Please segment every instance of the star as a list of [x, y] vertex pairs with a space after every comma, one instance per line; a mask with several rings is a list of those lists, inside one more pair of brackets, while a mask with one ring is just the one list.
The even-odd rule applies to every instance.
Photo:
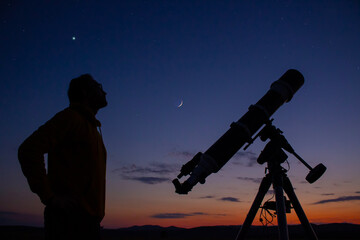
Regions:
[[73, 35], [72, 40], [75, 41], [76, 39], [75, 35], [74, 37]]

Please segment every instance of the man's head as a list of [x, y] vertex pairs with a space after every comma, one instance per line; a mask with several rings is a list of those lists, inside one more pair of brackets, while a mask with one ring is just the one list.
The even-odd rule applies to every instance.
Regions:
[[94, 112], [96, 114], [99, 109], [107, 106], [106, 96], [106, 92], [103, 92], [102, 85], [97, 82], [93, 78], [90, 74], [85, 74], [71, 80], [68, 91], [68, 96], [71, 103], [79, 103], [84, 104], [91, 108]]

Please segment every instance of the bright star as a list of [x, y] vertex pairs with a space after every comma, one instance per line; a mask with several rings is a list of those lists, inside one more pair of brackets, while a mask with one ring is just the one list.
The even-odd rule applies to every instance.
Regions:
[[76, 40], [76, 37], [74, 36], [73, 35], [72, 40]]

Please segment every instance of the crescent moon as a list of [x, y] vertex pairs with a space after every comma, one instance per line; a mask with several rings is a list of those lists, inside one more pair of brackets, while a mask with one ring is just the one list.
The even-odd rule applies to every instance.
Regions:
[[183, 105], [183, 101], [182, 99], [180, 103], [177, 107], [179, 108]]

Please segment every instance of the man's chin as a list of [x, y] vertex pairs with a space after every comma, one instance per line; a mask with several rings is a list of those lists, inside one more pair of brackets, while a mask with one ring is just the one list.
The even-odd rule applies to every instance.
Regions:
[[106, 100], [100, 104], [99, 105], [99, 109], [102, 108], [106, 107], [108, 104], [108, 102]]

